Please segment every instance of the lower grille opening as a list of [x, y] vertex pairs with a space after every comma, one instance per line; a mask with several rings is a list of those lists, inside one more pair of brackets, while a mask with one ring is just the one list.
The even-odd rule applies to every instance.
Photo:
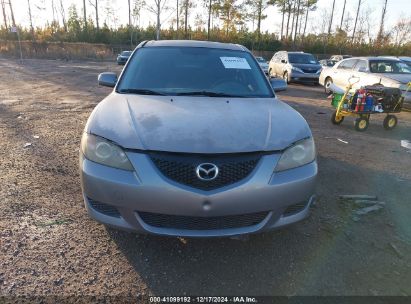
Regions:
[[290, 206], [284, 211], [283, 216], [288, 216], [296, 214], [300, 212], [305, 209], [305, 208], [307, 204], [306, 202], [300, 202], [302, 203], [295, 204]]
[[93, 209], [100, 213], [101, 213], [108, 216], [120, 218], [121, 215], [120, 214], [116, 207], [103, 203], [97, 201], [91, 200], [93, 199], [88, 198], [88, 200]]
[[236, 215], [212, 217], [198, 217], [184, 216], [160, 214], [145, 212], [138, 212], [139, 215], [144, 222], [149, 225], [154, 227], [187, 230], [211, 230], [224, 229], [248, 227], [256, 225], [262, 222], [267, 216], [269, 212], [262, 212], [240, 215]]

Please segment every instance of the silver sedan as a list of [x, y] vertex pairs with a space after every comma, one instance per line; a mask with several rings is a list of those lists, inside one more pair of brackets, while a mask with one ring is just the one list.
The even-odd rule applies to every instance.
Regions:
[[264, 231], [297, 222], [305, 218], [313, 201], [317, 174], [316, 153], [312, 134], [304, 118], [289, 106], [277, 99], [269, 81], [250, 52], [246, 48], [237, 45], [194, 41], [153, 41], [140, 44], [131, 56], [119, 78], [114, 73], [104, 73], [99, 76], [99, 84], [114, 87], [113, 92], [94, 109], [86, 125], [81, 142], [80, 164], [81, 182], [85, 205], [90, 216], [101, 223], [123, 229], [161, 235], [202, 237], [239, 235]]

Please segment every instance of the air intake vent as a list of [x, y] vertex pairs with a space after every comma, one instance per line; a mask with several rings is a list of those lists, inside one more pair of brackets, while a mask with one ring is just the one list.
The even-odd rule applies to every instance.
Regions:
[[146, 224], [154, 227], [163, 228], [187, 230], [211, 230], [224, 229], [248, 227], [256, 225], [262, 222], [267, 216], [269, 212], [263, 212], [239, 215], [222, 216], [214, 217], [199, 217], [183, 216], [159, 214], [144, 212], [138, 212], [139, 215]]
[[103, 203], [97, 201], [91, 200], [93, 199], [88, 198], [88, 200], [93, 209], [94, 209], [98, 212], [108, 216], [120, 218], [121, 215], [120, 214], [116, 207]]
[[289, 216], [300, 212], [305, 209], [305, 208], [307, 204], [306, 202], [302, 202], [302, 203], [295, 204], [288, 207], [287, 208], [283, 214], [283, 216]]

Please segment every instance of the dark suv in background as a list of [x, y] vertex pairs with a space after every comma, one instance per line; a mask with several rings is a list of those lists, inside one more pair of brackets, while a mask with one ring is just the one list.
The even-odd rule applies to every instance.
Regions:
[[132, 53], [132, 51], [122, 51], [119, 55], [118, 53], [117, 60], [117, 64], [120, 65], [125, 65]]
[[293, 52], [281, 51], [274, 54], [269, 64], [269, 76], [276, 77], [278, 76], [283, 78], [289, 83], [293, 81], [300, 81], [309, 82], [317, 84], [322, 68], [321, 64], [318, 61], [312, 54], [301, 52]]

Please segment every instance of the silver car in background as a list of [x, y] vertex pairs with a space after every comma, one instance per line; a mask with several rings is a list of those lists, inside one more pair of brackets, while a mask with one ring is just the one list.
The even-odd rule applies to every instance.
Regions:
[[99, 74], [99, 84], [114, 87], [111, 94], [96, 106], [89, 118], [81, 140], [80, 167], [81, 184], [85, 205], [90, 216], [101, 223], [123, 229], [144, 233], [173, 236], [205, 237], [238, 235], [266, 231], [305, 219], [313, 202], [317, 172], [316, 152], [312, 134], [305, 119], [291, 107], [277, 99], [268, 79], [262, 72], [252, 54], [244, 47], [239, 45], [193, 41], [152, 41], [141, 43], [133, 53], [119, 78], [113, 73]]
[[353, 56], [349, 55], [332, 55], [330, 58], [330, 60], [337, 62], [340, 61], [344, 59], [350, 58]]
[[281, 51], [274, 54], [269, 64], [269, 77], [281, 77], [288, 83], [296, 81], [301, 82], [307, 82], [315, 84], [319, 84], [318, 83], [319, 76], [322, 69], [322, 66], [312, 54], [301, 52], [293, 52]]
[[123, 51], [119, 54], [118, 55], [116, 60], [118, 65], [125, 65], [127, 62], [132, 53], [132, 51]]
[[349, 78], [353, 76], [359, 78], [359, 82], [355, 84], [353, 88], [356, 89], [368, 85], [374, 85], [378, 84], [388, 87], [400, 88], [405, 95], [405, 105], [408, 109], [411, 105], [411, 92], [405, 93], [407, 83], [411, 81], [411, 67], [400, 60], [395, 58], [377, 57], [356, 57], [342, 60], [333, 67], [328, 69], [324, 69], [321, 74], [319, 80], [320, 84], [324, 86], [326, 93], [330, 93], [329, 86], [333, 83], [344, 90], [348, 84]]
[[269, 66], [267, 61], [262, 57], [260, 56], [256, 56], [258, 57], [255, 57], [258, 63], [262, 69], [265, 74], [268, 75], [268, 70]]

